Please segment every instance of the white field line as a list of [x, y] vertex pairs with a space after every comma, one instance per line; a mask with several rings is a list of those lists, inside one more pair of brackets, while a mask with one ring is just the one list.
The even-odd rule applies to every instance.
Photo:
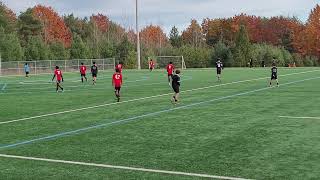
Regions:
[[54, 163], [67, 164], [72, 165], [76, 165], [92, 167], [106, 168], [113, 169], [118, 169], [131, 171], [135, 171], [151, 173], [165, 174], [181, 176], [198, 177], [210, 178], [228, 180], [249, 180], [249, 179], [234, 177], [220, 176], [205, 174], [192, 173], [175, 171], [171, 171], [154, 169], [139, 168], [135, 167], [121, 166], [112, 165], [82, 162], [72, 161], [61, 160], [42, 158], [30, 157], [22, 156], [8, 155], [4, 154], [0, 154], [0, 157], [6, 158], [17, 159], [27, 160], [38, 161]]
[[296, 119], [316, 119], [320, 120], [320, 117], [302, 117], [288, 116], [277, 116], [280, 118]]
[[7, 86], [7, 83], [5, 83], [2, 88], [1, 90], [4, 91]]
[[[110, 103], [103, 104], [92, 106], [82, 108], [74, 109], [63, 111], [52, 113], [45, 114], [36, 116], [27, 117], [13, 120], [11, 120], [0, 122], [0, 125], [29, 120], [39, 118], [57, 115], [74, 112], [91, 109], [103, 107], [110, 106], [118, 104], [123, 104], [131, 102], [139, 101], [149, 99], [161, 97], [170, 95], [173, 93], [166, 93], [164, 94], [156, 95], [152, 96], [134, 99], [129, 100], [120, 102]], [[225, 86], [229, 85], [242, 83], [247, 82], [255, 81], [263, 79], [265, 79], [268, 77], [263, 77], [261, 78], [252, 79], [246, 80], [238, 81], [227, 83], [210, 86], [198, 88], [187, 90], [181, 91], [181, 93], [196, 91], [212, 88], [217, 87]], [[320, 71], [320, 70], [315, 70], [313, 71], [309, 71], [296, 73], [286, 74], [281, 76], [287, 76], [299, 74], [303, 74], [311, 72]]]

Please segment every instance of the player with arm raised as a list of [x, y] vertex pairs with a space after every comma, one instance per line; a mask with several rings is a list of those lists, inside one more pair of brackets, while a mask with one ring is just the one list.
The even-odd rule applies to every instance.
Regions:
[[91, 72], [93, 79], [93, 85], [97, 84], [96, 83], [97, 76], [98, 72], [98, 68], [95, 62], [93, 62], [93, 65], [91, 67]]
[[117, 98], [117, 102], [120, 102], [120, 92], [123, 81], [122, 79], [122, 75], [119, 71], [119, 69], [116, 69], [116, 72], [113, 74], [112, 79], [112, 85], [114, 86], [115, 90], [115, 95]]
[[216, 65], [217, 75], [218, 81], [221, 81], [221, 75], [223, 67], [223, 65], [220, 58], [219, 57], [217, 63], [216, 61]]
[[275, 80], [277, 84], [277, 87], [279, 87], [279, 82], [278, 81], [277, 74], [278, 70], [277, 72], [277, 68], [275, 64], [276, 63], [273, 63], [273, 67], [271, 69], [271, 79], [269, 84], [270, 88], [272, 85], [272, 81]]
[[63, 93], [64, 90], [61, 85], [61, 82], [65, 81], [63, 79], [62, 71], [58, 68], [60, 67], [56, 66], [55, 69], [54, 74], [52, 80], [53, 81], [56, 77], [56, 92], [58, 92], [59, 88], [62, 90]]
[[80, 71], [81, 78], [82, 84], [84, 81], [84, 77], [87, 82], [86, 71], [86, 67], [83, 62], [82, 64], [81, 62]]
[[169, 63], [166, 68], [167, 69], [168, 79], [169, 85], [171, 85], [171, 80], [173, 76], [173, 73], [175, 68], [172, 62], [169, 62]]
[[149, 66], [150, 72], [154, 70], [155, 65], [152, 59], [149, 61]]
[[177, 103], [179, 98], [180, 88], [180, 70], [176, 70], [175, 73], [174, 77], [173, 75], [172, 78], [172, 88], [174, 91], [174, 93], [172, 101], [173, 103]]

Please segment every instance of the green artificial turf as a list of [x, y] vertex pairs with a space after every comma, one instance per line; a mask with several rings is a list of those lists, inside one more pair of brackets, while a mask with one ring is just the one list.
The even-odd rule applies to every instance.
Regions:
[[[320, 68], [279, 68], [280, 87], [266, 88], [270, 77], [270, 68], [247, 69], [241, 68], [224, 69], [222, 82], [217, 82], [214, 69], [191, 69], [182, 71], [181, 101], [175, 106], [170, 101], [172, 94], [164, 71], [124, 71], [124, 85], [121, 91], [122, 95], [121, 103], [117, 103], [111, 83], [112, 72], [108, 71], [99, 73], [97, 85], [93, 86], [90, 80], [82, 85], [78, 73], [65, 73], [63, 86], [66, 92], [56, 94], [54, 85], [51, 81], [51, 75], [42, 75], [27, 77], [0, 77], [0, 154], [4, 154], [62, 160], [174, 171], [253, 179], [320, 179], [320, 112], [319, 108]], [[17, 159], [0, 157], [0, 179], [201, 179], [197, 177], [115, 169]], [[315, 117], [315, 119], [282, 118], [278, 116]], [[58, 112], [64, 113], [53, 115], [49, 115]], [[91, 108], [98, 105], [102, 106]], [[35, 116], [47, 115], [42, 117]]]

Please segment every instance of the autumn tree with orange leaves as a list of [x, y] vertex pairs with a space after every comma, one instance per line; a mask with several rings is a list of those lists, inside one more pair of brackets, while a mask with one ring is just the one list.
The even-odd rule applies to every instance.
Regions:
[[160, 26], [150, 25], [142, 29], [140, 33], [141, 41], [142, 44], [147, 48], [159, 48], [164, 47], [167, 45], [168, 41], [168, 39], [166, 35]]
[[41, 5], [38, 5], [33, 8], [33, 15], [37, 18], [39, 19], [43, 26], [43, 31], [42, 36], [46, 44], [53, 42], [59, 42], [63, 43], [65, 47], [69, 47], [71, 46], [72, 36], [70, 31], [65, 24], [62, 18], [50, 7], [46, 7]]

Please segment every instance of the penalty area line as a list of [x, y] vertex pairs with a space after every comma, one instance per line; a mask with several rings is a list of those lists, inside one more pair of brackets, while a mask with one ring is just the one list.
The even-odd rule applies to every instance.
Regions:
[[250, 180], [250, 179], [235, 177], [221, 176], [206, 174], [190, 173], [186, 172], [172, 171], [155, 169], [141, 168], [136, 167], [120, 166], [115, 165], [101, 164], [84, 162], [70, 161], [53, 159], [41, 158], [34, 157], [18, 156], [14, 155], [0, 154], [0, 157], [5, 158], [17, 159], [24, 160], [39, 161], [46, 162], [63, 164], [74, 165], [103, 168], [116, 169], [132, 171], [137, 171], [141, 172], [154, 173], [172, 175], [182, 176], [197, 177], [211, 178], [215, 179], [232, 180]]

